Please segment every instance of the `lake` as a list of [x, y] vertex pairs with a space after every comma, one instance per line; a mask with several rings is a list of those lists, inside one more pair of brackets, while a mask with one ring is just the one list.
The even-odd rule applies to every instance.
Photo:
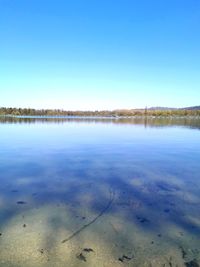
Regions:
[[0, 118], [0, 266], [7, 267], [41, 267], [45, 266], [60, 267], [82, 266], [93, 267], [129, 266], [166, 267], [196, 267], [200, 265], [200, 119], [186, 118], [153, 118], [115, 119], [103, 118], [99, 119], [89, 118]]

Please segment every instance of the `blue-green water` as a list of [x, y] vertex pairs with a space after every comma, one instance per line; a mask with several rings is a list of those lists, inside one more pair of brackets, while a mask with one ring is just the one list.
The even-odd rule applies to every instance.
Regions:
[[170, 266], [200, 266], [200, 121], [196, 119], [121, 119], [17, 119], [2, 118], [0, 124], [0, 266], [15, 266], [19, 267], [66, 266], [100, 266], [104, 267], [117, 266]]

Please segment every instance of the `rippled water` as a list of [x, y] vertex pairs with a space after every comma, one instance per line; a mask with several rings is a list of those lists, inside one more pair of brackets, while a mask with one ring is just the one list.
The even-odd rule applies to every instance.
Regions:
[[1, 118], [0, 125], [0, 266], [24, 267], [35, 266], [39, 267], [46, 266], [73, 267], [82, 266], [92, 267], [129, 266], [137, 267], [144, 266], [161, 266], [170, 267], [185, 266], [200, 266], [200, 120], [191, 118], [163, 119], [106, 119], [26, 118], [22, 119], [10, 118]]

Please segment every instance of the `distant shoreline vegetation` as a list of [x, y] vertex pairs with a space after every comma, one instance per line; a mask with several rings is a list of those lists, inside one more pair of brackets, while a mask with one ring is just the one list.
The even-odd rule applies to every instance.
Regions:
[[158, 108], [132, 109], [120, 109], [111, 111], [107, 110], [99, 111], [69, 111], [58, 109], [42, 109], [20, 108], [13, 108], [1, 107], [0, 110], [0, 115], [3, 116], [63, 116], [86, 117], [124, 117], [147, 116], [153, 116], [157, 117], [164, 116], [196, 116], [200, 117], [200, 106], [195, 106], [197, 107], [184, 108], [178, 109], [162, 108]]

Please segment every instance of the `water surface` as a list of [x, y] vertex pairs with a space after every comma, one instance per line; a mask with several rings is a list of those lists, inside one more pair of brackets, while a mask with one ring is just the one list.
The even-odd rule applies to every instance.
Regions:
[[199, 266], [200, 262], [200, 145], [200, 120], [196, 118], [154, 119], [137, 118], [133, 119], [114, 119], [104, 118], [100, 119], [48, 118], [1, 118], [0, 123], [0, 266], [10, 267], [77, 266], [105, 267], [116, 266], [175, 266]]

